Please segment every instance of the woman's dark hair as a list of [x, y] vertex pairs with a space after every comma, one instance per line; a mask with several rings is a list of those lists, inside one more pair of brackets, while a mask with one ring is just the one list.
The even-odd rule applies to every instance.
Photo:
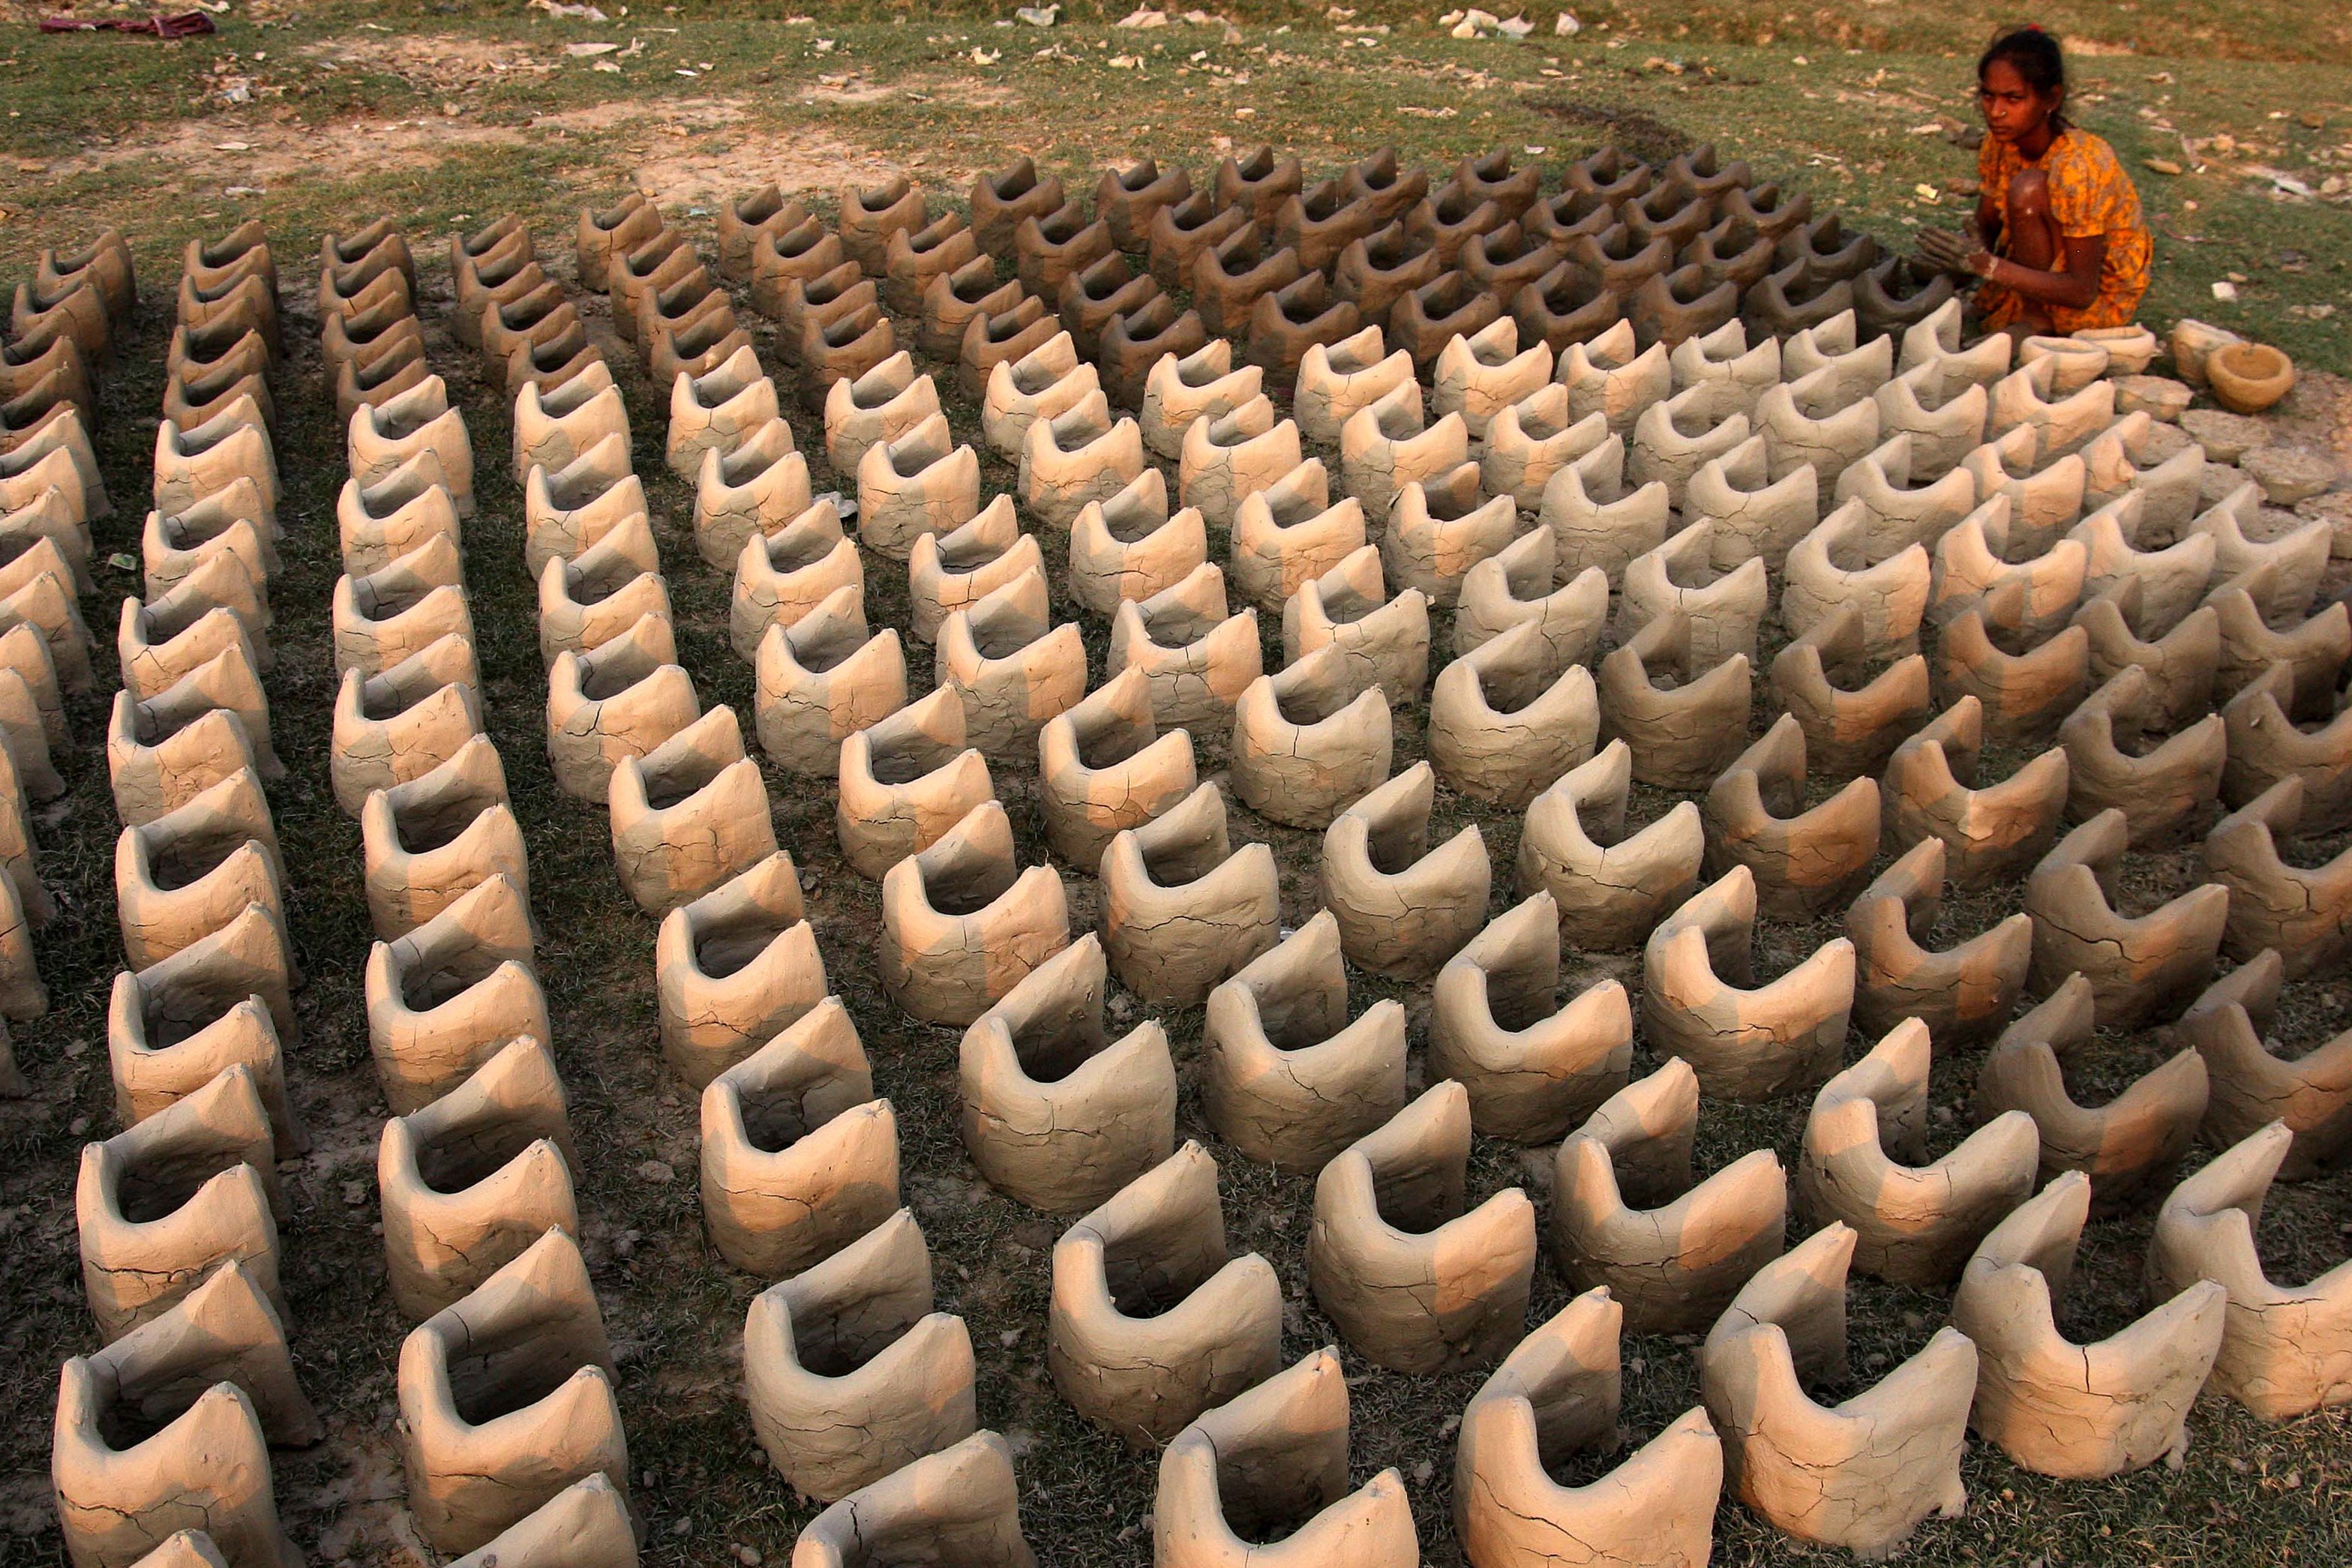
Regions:
[[2069, 124], [2063, 113], [2063, 97], [2068, 86], [2063, 57], [2058, 39], [2037, 26], [2028, 25], [2000, 33], [1982, 54], [1977, 67], [1979, 81], [1992, 64], [2004, 61], [2013, 68], [2027, 86], [2042, 98], [2059, 97], [2062, 110], [2053, 112], [2053, 127], [2063, 130]]

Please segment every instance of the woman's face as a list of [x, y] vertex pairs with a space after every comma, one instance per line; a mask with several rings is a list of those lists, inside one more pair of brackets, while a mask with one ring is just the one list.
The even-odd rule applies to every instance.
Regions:
[[2004, 142], [2014, 142], [2040, 129], [2047, 120], [2055, 104], [2031, 88], [2011, 61], [1996, 58], [1980, 75], [1979, 99], [1990, 135]]

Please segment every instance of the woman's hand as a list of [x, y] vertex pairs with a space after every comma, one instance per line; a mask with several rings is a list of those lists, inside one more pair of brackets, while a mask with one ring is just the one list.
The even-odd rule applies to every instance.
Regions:
[[1948, 231], [1925, 230], [1918, 235], [1920, 256], [1931, 267], [1940, 271], [1984, 278], [1990, 277], [1996, 260], [1991, 252], [1969, 238]]

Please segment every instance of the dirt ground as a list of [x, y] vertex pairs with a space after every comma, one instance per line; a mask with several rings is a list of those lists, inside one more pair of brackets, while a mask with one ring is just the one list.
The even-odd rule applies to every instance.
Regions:
[[[306, 33], [281, 9], [288, 37], [241, 38], [234, 75], [268, 86], [288, 59], [405, 86], [377, 89], [324, 137], [289, 92], [225, 120], [211, 113], [83, 131], [34, 152], [0, 237], [0, 283], [23, 276], [32, 249], [112, 220], [137, 244], [145, 299], [107, 375], [97, 443], [117, 515], [95, 526], [100, 591], [81, 603], [98, 642], [99, 692], [70, 704], [69, 794], [36, 821], [41, 869], [63, 912], [35, 941], [52, 1010], [13, 1032], [34, 1093], [0, 1113], [0, 1565], [63, 1563], [46, 1476], [58, 1364], [97, 1345], [78, 1276], [72, 1192], [81, 1146], [117, 1129], [105, 1054], [106, 990], [121, 959], [111, 885], [114, 821], [100, 739], [117, 674], [107, 632], [135, 570], [181, 240], [264, 210], [283, 277], [288, 358], [276, 371], [285, 557], [268, 694], [287, 779], [269, 792], [289, 865], [289, 925], [306, 975], [289, 1082], [314, 1145], [281, 1169], [292, 1216], [281, 1231], [292, 1350], [328, 1438], [273, 1459], [285, 1524], [313, 1564], [433, 1563], [404, 1509], [393, 1375], [406, 1328], [385, 1291], [373, 1162], [386, 1108], [369, 1061], [361, 984], [370, 945], [357, 832], [328, 791], [327, 745], [334, 687], [328, 617], [344, 445], [321, 388], [310, 275], [321, 234], [391, 210], [418, 252], [428, 353], [472, 432], [481, 508], [465, 540], [486, 714], [528, 841], [542, 978], [581, 1161], [582, 1243], [613, 1341], [648, 1563], [780, 1563], [814, 1508], [780, 1481], [753, 1440], [741, 1394], [742, 1320], [763, 1281], [732, 1270], [709, 1243], [698, 1209], [697, 1102], [659, 1062], [652, 967], [655, 925], [618, 893], [604, 815], [554, 789], [542, 742], [545, 689], [503, 391], [449, 334], [446, 233], [510, 210], [528, 215], [549, 271], [572, 285], [570, 212], [637, 183], [711, 256], [715, 205], [766, 180], [826, 208], [837, 185], [908, 170], [952, 204], [976, 172], [1034, 147], [1079, 190], [1129, 138], [1091, 103], [1059, 110], [935, 59], [735, 61], [639, 97], [563, 96], [605, 86], [508, 29]], [[957, 1031], [915, 1024], [881, 998], [874, 953], [879, 896], [839, 855], [830, 787], [766, 769], [777, 840], [795, 856], [833, 990], [847, 1004], [900, 1128], [904, 1196], [932, 1249], [940, 1309], [965, 1318], [979, 1362], [979, 1416], [1013, 1447], [1024, 1526], [1043, 1564], [1149, 1563], [1155, 1464], [1079, 1421], [1052, 1388], [1043, 1342], [1051, 1248], [1067, 1220], [1027, 1211], [982, 1184], [958, 1135]], [[2336, 1563], [2352, 1560], [2352, 1415], [2331, 1411], [2271, 1428], [2210, 1395], [2195, 1410], [2187, 1465], [2080, 1485], [2030, 1475], [1972, 1441], [1966, 1516], [1925, 1525], [1905, 1560], [1936, 1563]], [[663, 464], [667, 392], [649, 383], [597, 298], [580, 296], [626, 397], [687, 664], [703, 701], [751, 714], [751, 672], [727, 646], [728, 581], [693, 549], [690, 492]], [[1418, 1379], [1380, 1371], [1343, 1347], [1354, 1414], [1352, 1479], [1401, 1470], [1429, 1563], [1459, 1563], [1451, 1519], [1454, 1430], [1480, 1375]], [[1201, 1009], [1163, 1015], [1180, 1072], [1179, 1131], [1217, 1154], [1231, 1249], [1265, 1255], [1283, 1280], [1286, 1359], [1339, 1340], [1306, 1285], [1313, 1183], [1259, 1169], [1215, 1139], [1199, 1107]], [[2352, 1256], [2352, 1176], [2274, 1188], [2260, 1230], [2265, 1266], [2282, 1282], [2315, 1279]], [[2060, 1323], [2078, 1341], [2115, 1333], [2145, 1309], [2138, 1275], [2153, 1215], [2143, 1207], [2093, 1225]], [[1853, 1392], [1924, 1346], [1949, 1312], [1946, 1297], [1854, 1281]], [[1660, 1335], [1626, 1341], [1624, 1437], [1643, 1443], [1697, 1401], [1696, 1343]], [[1213, 123], [1157, 99], [1132, 111], [1181, 126], [1196, 174], [1234, 143], [1284, 130], [1277, 95], [1186, 79], [1221, 102]], [[1763, 1146], [1794, 1168], [1806, 1103], [1706, 1104], [1701, 1116], [1701, 1173]], [[2333, 453], [2352, 480], [2352, 383], [2316, 370], [2272, 419], [2281, 438]], [[1492, 131], [1412, 118], [1332, 126], [1307, 162], [1332, 168], [1400, 129], [1438, 169]], [[1320, 836], [1262, 821], [1233, 801], [1234, 838], [1275, 847], [1288, 929], [1316, 910]], [[2069, 1081], [2078, 1100], [2101, 1103], [2179, 1049], [2162, 1030], [2102, 1036]], [[2290, 986], [2276, 1045], [2294, 1054], [2352, 1028], [2352, 979], [2335, 974]], [[1489, 915], [1511, 907], [1519, 819], [1441, 789], [1433, 838], [1475, 827], [1495, 870]], [[1522, 1184], [1549, 1219], [1550, 1150], [1478, 1141], [1470, 1201]], [[1786, 1541], [1730, 1500], [1717, 1514], [1717, 1563], [1785, 1563], [1836, 1555]], [[1979, 1050], [1937, 1061], [1930, 1153], [1945, 1154], [1969, 1133]], [[2139, 914], [2203, 881], [2195, 847], [2128, 857], [2124, 904]], [[1581, 154], [1636, 101], [1616, 87], [1584, 96], [1608, 113], [1544, 116], [1543, 163]], [[1759, 929], [1758, 976], [1776, 976], [1843, 931], [1838, 918]], [[1392, 996], [1407, 1009], [1414, 1090], [1423, 1086], [1430, 990], [1351, 976], [1351, 1011]], [[1026, 864], [1045, 861], [1034, 768], [994, 768]], [[1948, 946], [2019, 906], [2014, 885], [1948, 901], [1933, 940]], [[944, 366], [936, 371], [956, 437], [982, 450], [984, 493], [1013, 488]], [[904, 569], [868, 555], [866, 612], [876, 626], [907, 623]], [[787, 412], [819, 490], [855, 487], [824, 464], [821, 429], [784, 375]], [[1639, 955], [1570, 953], [1564, 995], [1612, 977], [1640, 991]], [[1043, 530], [1058, 619], [1078, 619], [1099, 680], [1108, 632], [1061, 595], [1065, 541]], [[929, 56], [1046, 42], [978, 23]], [[1641, 109], [1676, 136], [1685, 100], [1654, 71]], [[1093, 876], [1064, 865], [1074, 933], [1097, 920]], [[1424, 706], [1399, 711], [1395, 768], [1423, 756]], [[1538, 1267], [1531, 1322], [1559, 1310], [1569, 1292], [1548, 1261]], [[1830, 202], [1853, 190], [1830, 165], [1797, 165]], [[2319, 864], [2352, 846], [2346, 836], [2299, 843], [2297, 863]], [[2267, 272], [2274, 322], [2305, 274]], [[930, 651], [908, 639], [910, 689], [929, 689]], [[738, 299], [765, 362], [778, 369], [772, 329]], [[1200, 774], [1223, 780], [1223, 742], [1202, 737]], [[1643, 789], [1633, 826], [1664, 814], [1673, 798]], [[1148, 1010], [1115, 990], [1111, 1016], [1123, 1028]], [[2005, 778], [2026, 755], [1993, 750], [1984, 775]], [[1276, 617], [1264, 618], [1268, 668], [1282, 663]], [[1476, 102], [1450, 57], [1444, 93]], [[1591, 1456], [1565, 1478], [1588, 1481], [1615, 1460]], [[1753, 736], [1772, 718], [1759, 667]], [[693, 70], [701, 39], [669, 44]]]

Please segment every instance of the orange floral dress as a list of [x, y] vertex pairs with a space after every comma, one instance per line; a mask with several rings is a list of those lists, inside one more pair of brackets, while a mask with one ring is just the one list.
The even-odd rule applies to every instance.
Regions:
[[[2052, 212], [2063, 236], [2078, 239], [2104, 234], [2107, 241], [2098, 292], [2083, 308], [2048, 308], [2053, 328], [2059, 333], [2129, 325], [2150, 283], [2154, 248], [2136, 189], [2108, 142], [2096, 135], [2070, 125], [2057, 136], [2039, 161], [2024, 161], [2014, 145], [1987, 135], [1979, 148], [1980, 187], [1999, 202], [2015, 177], [2026, 168], [2040, 168], [2047, 177]], [[1987, 330], [2001, 329], [2022, 315], [2025, 302], [2011, 289], [1988, 284], [1979, 287], [1976, 297]]]

